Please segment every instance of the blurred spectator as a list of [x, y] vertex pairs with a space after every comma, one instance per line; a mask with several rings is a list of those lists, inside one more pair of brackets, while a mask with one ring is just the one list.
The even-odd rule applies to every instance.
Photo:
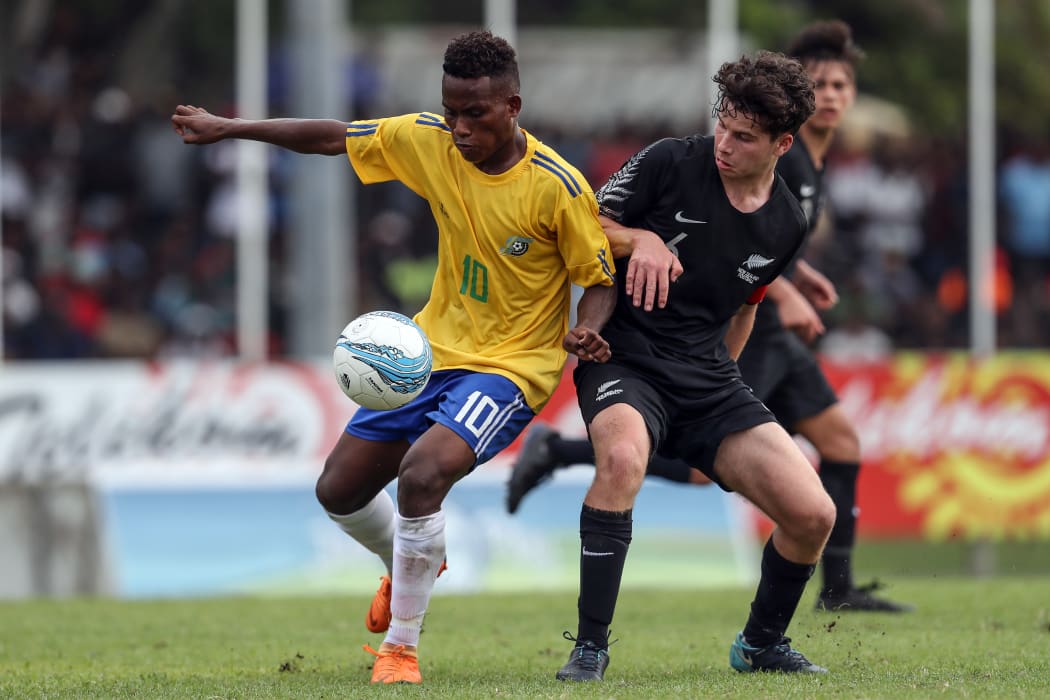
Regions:
[[1022, 287], [1038, 289], [1044, 296], [1050, 262], [1050, 142], [1031, 143], [1026, 149], [1013, 152], [1001, 166], [999, 176], [999, 191], [1003, 214], [1003, 238], [1015, 276]]
[[[158, 4], [123, 2], [119, 12], [103, 2], [27, 3], [17, 4], [34, 17], [13, 22], [4, 67], [0, 173], [3, 225], [3, 353], [9, 358], [160, 357], [200, 353], [218, 357], [235, 353], [237, 200], [233, 150], [188, 150], [169, 131], [170, 95], [192, 81], [194, 95], [209, 87], [213, 103], [232, 99], [232, 65], [218, 69], [207, 62], [212, 53], [184, 46], [185, 37], [170, 40], [163, 72], [145, 87], [128, 76], [142, 74], [143, 57], [164, 37], [140, 32], [139, 20], [157, 10]], [[842, 313], [828, 318], [827, 349], [869, 342], [880, 352], [886, 335], [896, 347], [965, 347], [968, 342], [968, 197], [964, 139], [942, 135], [921, 148], [902, 134], [872, 141], [872, 130], [887, 129], [882, 117], [839, 142], [826, 163], [831, 236], [815, 235], [807, 254], [839, 287], [845, 309], [860, 310], [858, 319]], [[1050, 142], [1008, 138], [999, 177], [1001, 259], [997, 260], [994, 290], [1002, 346], [1045, 347], [1050, 344]], [[358, 217], [346, 230], [362, 232], [355, 278], [362, 306], [415, 312], [427, 286], [437, 246], [435, 230], [423, 200], [401, 185], [358, 188]], [[597, 134], [571, 123], [531, 123], [527, 114], [523, 126], [558, 149], [598, 187], [637, 149], [672, 131], [659, 123], [621, 123]], [[287, 248], [295, 242], [287, 230], [288, 155], [271, 152], [269, 265], [271, 352], [280, 354], [286, 321], [295, 311], [288, 289]], [[346, 62], [343, 77], [355, 96], [353, 116], [371, 117], [377, 103], [389, 99], [377, 61], [383, 47], [378, 34], [354, 45], [360, 51]], [[287, 47], [277, 41], [270, 63], [270, 100], [278, 114], [290, 95]], [[208, 34], [214, 42], [224, 29]]]
[[818, 345], [821, 353], [838, 362], [874, 362], [885, 359], [893, 350], [893, 343], [887, 334], [875, 325], [871, 324], [860, 310], [846, 309], [842, 323], [827, 333]]
[[427, 255], [421, 258], [415, 256], [412, 249], [413, 223], [410, 217], [398, 210], [388, 209], [377, 214], [368, 224], [362, 253], [364, 269], [376, 300], [370, 307], [394, 310], [411, 316], [420, 310], [429, 297], [431, 285], [436, 267], [436, 255]]
[[840, 286], [853, 286], [864, 296], [889, 305], [892, 311], [884, 316], [885, 329], [901, 346], [915, 347], [920, 345], [922, 306], [929, 293], [917, 271], [916, 260], [924, 245], [923, 224], [927, 199], [926, 189], [921, 176], [921, 161], [914, 140], [905, 136], [876, 134], [873, 139], [845, 142], [829, 161], [827, 172], [829, 207], [834, 214], [836, 243], [839, 259], [838, 274], [831, 277]]

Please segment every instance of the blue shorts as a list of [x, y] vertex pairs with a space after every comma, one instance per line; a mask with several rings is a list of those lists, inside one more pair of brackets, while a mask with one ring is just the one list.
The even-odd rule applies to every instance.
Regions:
[[465, 370], [444, 370], [434, 372], [422, 393], [404, 406], [393, 410], [379, 411], [359, 407], [347, 425], [346, 432], [361, 439], [385, 442], [404, 440], [413, 443], [436, 422], [455, 432], [472, 448], [476, 456], [475, 466], [484, 463], [511, 444], [534, 416], [521, 391], [513, 382], [499, 375]]

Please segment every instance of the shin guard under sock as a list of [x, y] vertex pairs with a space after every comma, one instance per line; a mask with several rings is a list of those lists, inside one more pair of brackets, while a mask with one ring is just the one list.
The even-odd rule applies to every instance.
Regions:
[[793, 616], [809, 579], [815, 569], [814, 565], [797, 563], [786, 560], [776, 549], [771, 536], [764, 549], [761, 565], [761, 576], [748, 620], [743, 631], [744, 640], [752, 646], [763, 647], [776, 643], [782, 638]]
[[588, 640], [607, 648], [609, 631], [617, 599], [626, 557], [632, 534], [632, 511], [612, 512], [594, 509], [584, 505], [581, 512], [580, 524], [581, 542], [580, 591], [578, 602], [578, 641]]
[[394, 546], [394, 569], [392, 578], [391, 605], [392, 618], [385, 642], [397, 645], [417, 646], [423, 621], [440, 567], [445, 558], [446, 548], [444, 514], [440, 511], [434, 514], [416, 518], [398, 517]]
[[346, 515], [327, 513], [340, 529], [367, 549], [381, 558], [388, 573], [393, 570], [393, 546], [396, 512], [391, 496], [383, 489], [369, 504], [354, 512]]
[[851, 556], [854, 547], [856, 523], [858, 511], [856, 507], [856, 486], [860, 465], [856, 463], [833, 462], [823, 459], [820, 464], [819, 476], [823, 485], [836, 507], [836, 520], [822, 556], [823, 592], [829, 595], [843, 594], [853, 587]]

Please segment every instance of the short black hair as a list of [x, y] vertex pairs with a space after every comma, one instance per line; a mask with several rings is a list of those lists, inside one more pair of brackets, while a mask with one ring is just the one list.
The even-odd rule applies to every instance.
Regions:
[[793, 39], [785, 53], [806, 65], [816, 62], [827, 61], [835, 61], [845, 63], [853, 70], [865, 55], [862, 49], [854, 43], [851, 26], [841, 20], [816, 21], [801, 30]]
[[761, 128], [774, 137], [788, 132], [794, 135], [815, 110], [813, 84], [801, 63], [780, 53], [759, 50], [752, 58], [744, 54], [738, 61], [724, 63], [714, 78], [719, 90], [711, 113], [716, 117], [723, 112], [732, 116], [739, 114], [749, 117]]
[[505, 39], [485, 30], [470, 32], [456, 37], [449, 43], [444, 56], [443, 69], [444, 73], [455, 78], [470, 79], [489, 77], [495, 80], [506, 80], [512, 92], [517, 93], [520, 89], [520, 84], [516, 52]]

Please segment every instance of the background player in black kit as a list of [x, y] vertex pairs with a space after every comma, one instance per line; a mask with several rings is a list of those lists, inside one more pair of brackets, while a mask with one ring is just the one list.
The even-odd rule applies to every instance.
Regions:
[[[857, 515], [856, 484], [860, 466], [860, 441], [808, 344], [825, 330], [817, 310], [827, 310], [838, 301], [833, 284], [801, 258], [787, 273], [770, 284], [766, 302], [758, 307], [754, 329], [738, 361], [745, 382], [790, 432], [803, 435], [815, 448], [820, 458], [820, 479], [837, 507], [836, 522], [822, 556], [823, 584], [817, 602], [818, 609], [831, 610], [903, 612], [911, 608], [873, 595], [874, 584], [858, 587], [853, 580], [852, 563]], [[816, 111], [801, 128], [791, 149], [778, 161], [777, 170], [800, 203], [812, 230], [821, 210], [824, 160], [838, 125], [856, 97], [855, 66], [863, 55], [853, 42], [849, 25], [837, 20], [812, 23], [793, 39], [787, 54], [801, 61], [815, 84]], [[513, 514], [525, 494], [559, 466], [593, 462], [593, 451], [587, 439], [564, 440], [551, 429], [539, 423], [529, 431], [508, 485], [508, 508]], [[684, 462], [655, 455], [649, 467], [649, 474], [680, 482], [707, 484], [710, 480]]]
[[[822, 556], [823, 584], [817, 603], [817, 609], [900, 612], [911, 608], [872, 595], [873, 586], [857, 587], [853, 581], [851, 559], [855, 541], [857, 480], [860, 467], [860, 440], [852, 423], [846, 415], [808, 343], [825, 330], [816, 309], [828, 309], [838, 301], [833, 285], [821, 274], [800, 259], [789, 280], [785, 276], [770, 286], [769, 298], [776, 303], [759, 309], [752, 335], [738, 361], [744, 379], [790, 432], [804, 436], [819, 454], [819, 477], [837, 507], [836, 522]], [[814, 23], [798, 34], [787, 52], [801, 61], [814, 82], [817, 99], [816, 111], [800, 131], [796, 144], [777, 167], [814, 225], [820, 209], [825, 156], [844, 113], [852, 104], [856, 94], [855, 67], [863, 55], [853, 42], [850, 27], [840, 20]]]
[[596, 455], [595, 476], [581, 509], [581, 566], [577, 632], [575, 648], [556, 678], [579, 681], [601, 680], [608, 662], [608, 636], [632, 530], [632, 507], [653, 451], [688, 461], [724, 487], [748, 498], [778, 525], [763, 552], [761, 577], [746, 625], [730, 647], [730, 664], [739, 671], [824, 672], [792, 647], [784, 634], [835, 520], [834, 506], [799, 447], [743, 382], [735, 360], [751, 332], [756, 306], [770, 283], [785, 269], [802, 245], [808, 225], [800, 206], [774, 168], [778, 159], [792, 146], [794, 135], [814, 110], [813, 86], [802, 65], [780, 54], [764, 52], [723, 65], [716, 76], [715, 135], [660, 140], [634, 155], [597, 193], [603, 225], [611, 242], [633, 241], [631, 261], [621, 261], [628, 273], [618, 281], [623, 295], [634, 296], [639, 280], [654, 272], [677, 278], [663, 305], [636, 305], [621, 298], [603, 332], [613, 354], [607, 363], [580, 362], [574, 374], [579, 402]]

